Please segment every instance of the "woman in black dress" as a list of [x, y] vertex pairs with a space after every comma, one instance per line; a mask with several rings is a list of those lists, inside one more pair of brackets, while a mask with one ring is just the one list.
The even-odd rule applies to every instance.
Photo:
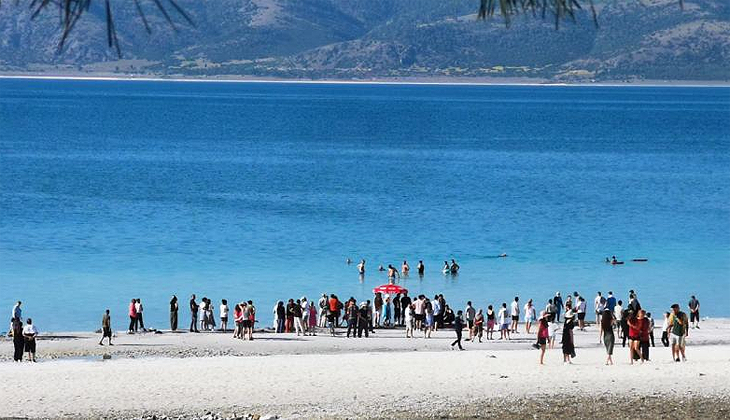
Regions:
[[12, 330], [14, 349], [14, 362], [21, 362], [23, 357], [24, 345], [25, 341], [23, 335], [23, 325], [19, 318], [12, 318]]
[[572, 364], [571, 358], [575, 357], [575, 349], [573, 337], [573, 329], [575, 325], [574, 320], [574, 315], [572, 310], [570, 307], [566, 307], [566, 312], [564, 318], [565, 319], [562, 336], [562, 347], [564, 358], [564, 364]]

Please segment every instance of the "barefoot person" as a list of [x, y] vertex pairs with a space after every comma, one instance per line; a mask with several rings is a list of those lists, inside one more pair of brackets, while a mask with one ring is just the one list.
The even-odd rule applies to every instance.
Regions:
[[35, 325], [32, 323], [32, 319], [28, 317], [26, 324], [23, 328], [22, 333], [24, 338], [25, 344], [25, 350], [28, 354], [28, 360], [31, 362], [36, 362], [35, 356], [36, 350], [36, 338], [38, 334], [38, 331]]
[[110, 310], [106, 309], [104, 314], [102, 318], [102, 337], [98, 345], [103, 345], [104, 338], [108, 338], [108, 344], [112, 347], [112, 332], [111, 325]]
[[456, 315], [454, 322], [454, 328], [456, 335], [456, 339], [451, 345], [452, 350], [456, 344], [460, 350], [464, 350], [461, 344], [462, 336], [462, 332], [464, 325], [462, 316], [463, 314], [461, 310], [459, 310]]
[[688, 304], [690, 315], [690, 321], [692, 328], [696, 328], [699, 329], [700, 315], [700, 303], [693, 294]]
[[548, 316], [546, 311], [541, 311], [540, 316], [538, 320], [539, 325], [537, 335], [537, 343], [541, 351], [540, 358], [540, 364], [543, 365], [544, 363], [544, 357], [549, 336], [549, 329]]
[[177, 296], [173, 295], [170, 302], [170, 327], [172, 332], [176, 331], [178, 327], [178, 312], [179, 306]]
[[564, 323], [562, 337], [562, 348], [564, 360], [564, 364], [572, 364], [571, 360], [575, 355], [575, 350], [573, 332], [574, 327], [575, 327], [573, 310], [570, 305], [566, 305], [566, 311], [564, 317]]
[[531, 329], [532, 324], [536, 319], [536, 312], [531, 298], [524, 307], [525, 325], [526, 333], [529, 334], [531, 333], [530, 329]]
[[13, 337], [14, 351], [14, 356], [13, 360], [16, 362], [21, 362], [23, 356], [25, 341], [23, 334], [23, 324], [20, 318], [15, 317], [12, 321], [12, 327], [11, 332]]
[[606, 365], [613, 365], [612, 357], [615, 341], [615, 337], [613, 328], [614, 320], [612, 311], [606, 307], [601, 314], [600, 324], [600, 328], [602, 335], [602, 340], [607, 353]]
[[518, 333], [517, 328], [520, 316], [519, 297], [515, 297], [513, 302], [511, 304], [511, 325], [510, 329], [512, 333]]
[[498, 314], [499, 327], [500, 331], [500, 340], [505, 339], [510, 340], [510, 321], [509, 319], [507, 305], [503, 302]]
[[675, 303], [671, 306], [672, 312], [669, 317], [667, 331], [670, 337], [670, 341], [672, 348], [672, 357], [676, 362], [680, 362], [680, 352], [683, 361], [686, 361], [685, 346], [689, 328], [687, 316], [684, 312], [680, 312], [680, 305]]

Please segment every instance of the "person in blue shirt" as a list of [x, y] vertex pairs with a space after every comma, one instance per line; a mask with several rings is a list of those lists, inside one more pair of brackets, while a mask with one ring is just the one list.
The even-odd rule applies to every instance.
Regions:
[[606, 303], [606, 306], [613, 314], [617, 301], [612, 291], [609, 291]]

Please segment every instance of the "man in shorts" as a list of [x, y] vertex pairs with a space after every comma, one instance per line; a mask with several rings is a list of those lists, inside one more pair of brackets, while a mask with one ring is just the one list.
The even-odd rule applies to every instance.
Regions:
[[511, 318], [511, 324], [510, 329], [512, 333], [518, 333], [517, 328], [519, 320], [520, 314], [519, 301], [519, 297], [515, 297], [513, 303], [512, 301], [510, 310]]
[[690, 322], [693, 328], [699, 329], [700, 315], [699, 311], [700, 307], [700, 303], [693, 294], [690, 300], [688, 306], [690, 313]]
[[676, 362], [680, 362], [680, 352], [683, 361], [686, 361], [685, 348], [686, 337], [688, 336], [688, 322], [687, 315], [680, 311], [680, 305], [675, 303], [671, 306], [672, 312], [669, 317], [667, 324], [667, 331], [669, 334], [672, 351], [672, 357]]
[[106, 309], [105, 313], [102, 319], [102, 337], [98, 345], [103, 345], [104, 338], [108, 338], [108, 343], [111, 347], [113, 345], [111, 340], [112, 338], [112, 333], [110, 315], [110, 310]]
[[467, 322], [467, 326], [469, 331], [469, 338], [470, 342], [473, 339], [475, 331], [474, 328], [474, 322], [476, 315], [476, 311], [472, 305], [472, 301], [468, 301], [464, 313]]

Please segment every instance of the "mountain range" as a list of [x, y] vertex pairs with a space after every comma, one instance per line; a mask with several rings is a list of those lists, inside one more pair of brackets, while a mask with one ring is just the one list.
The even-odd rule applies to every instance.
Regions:
[[107, 22], [103, 3], [96, 0], [75, 26], [63, 50], [57, 50], [61, 34], [58, 12], [50, 7], [31, 20], [30, 1], [3, 2], [0, 8], [0, 74], [109, 74], [172, 77], [234, 77], [355, 80], [416, 78], [429, 79], [531, 78], [550, 81], [680, 80], [729, 82], [730, 78], [730, 0], [685, 0], [681, 10], [677, 0], [597, 0], [598, 25], [587, 10], [578, 11], [574, 20], [561, 20], [557, 26], [549, 12], [545, 18], [528, 13], [511, 17], [509, 27], [499, 15], [487, 20], [477, 20], [478, 0], [177, 0], [196, 25], [190, 25], [168, 5], [174, 28], [157, 9], [153, 0], [139, 0], [152, 34], [146, 33], [143, 21], [131, 0], [111, 4], [122, 57], [107, 45]]

